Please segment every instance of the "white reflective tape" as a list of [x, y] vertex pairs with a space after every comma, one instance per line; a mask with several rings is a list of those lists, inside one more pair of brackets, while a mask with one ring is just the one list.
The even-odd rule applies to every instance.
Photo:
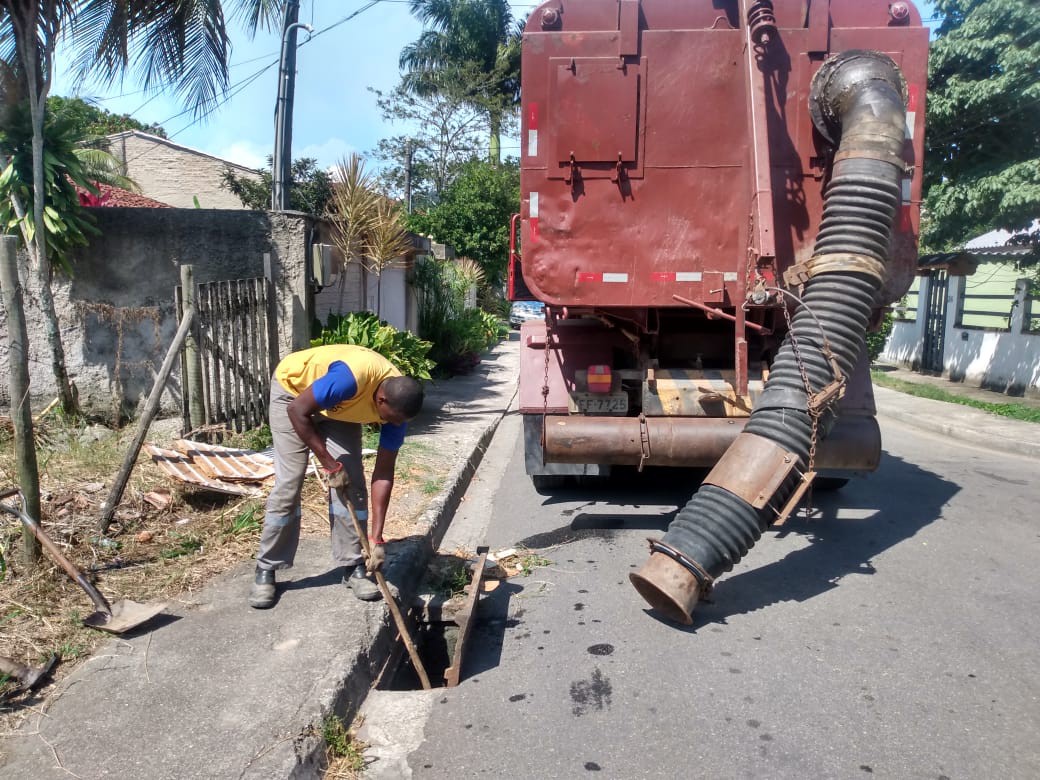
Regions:
[[628, 279], [628, 273], [602, 273], [602, 281], [605, 283], [627, 283]]
[[912, 179], [908, 177], [902, 179], [901, 186], [901, 195], [903, 203], [911, 203], [911, 189]]
[[538, 152], [538, 130], [531, 129], [528, 133], [528, 156], [537, 156]]
[[539, 218], [539, 192], [531, 192], [529, 198], [529, 218]]
[[906, 136], [907, 139], [913, 139], [915, 130], [916, 120], [916, 112], [910, 111], [906, 113], [906, 122], [905, 126]]
[[726, 272], [723, 276], [724, 282], [733, 282], [737, 281], [737, 272]]
[[701, 272], [677, 272], [675, 275], [675, 281], [680, 282], [693, 282], [700, 281], [702, 277]]

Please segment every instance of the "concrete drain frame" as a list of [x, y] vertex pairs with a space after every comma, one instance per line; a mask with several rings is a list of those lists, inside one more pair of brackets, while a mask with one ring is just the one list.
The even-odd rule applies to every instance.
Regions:
[[[476, 551], [477, 555], [463, 605], [450, 620], [418, 619], [418, 626], [412, 637], [433, 689], [457, 687], [460, 682], [466, 647], [475, 618], [475, 612], [480, 596], [489, 550], [488, 546], [479, 546]], [[401, 691], [422, 689], [419, 677], [406, 651], [404, 640], [399, 636], [375, 687], [381, 690]]]

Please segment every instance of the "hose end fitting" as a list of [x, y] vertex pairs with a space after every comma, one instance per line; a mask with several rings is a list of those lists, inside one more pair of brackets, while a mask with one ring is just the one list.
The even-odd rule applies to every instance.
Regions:
[[684, 625], [692, 625], [692, 612], [698, 601], [701, 590], [701, 585], [697, 578], [686, 568], [674, 559], [662, 553], [654, 552], [639, 571], [629, 574], [631, 583], [652, 608], [671, 621]]

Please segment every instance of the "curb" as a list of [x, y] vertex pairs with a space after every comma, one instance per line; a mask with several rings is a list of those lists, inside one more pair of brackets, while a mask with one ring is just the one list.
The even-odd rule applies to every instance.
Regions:
[[[504, 415], [504, 410], [483, 430], [468, 455], [460, 460], [447, 479], [447, 485], [431, 502], [418, 521], [414, 536], [395, 544], [395, 555], [387, 565], [386, 577], [401, 604], [409, 604], [416, 591], [424, 570], [447, 529]], [[371, 688], [390, 654], [397, 632], [384, 605], [381, 611], [378, 627], [356, 656], [349, 660], [346, 668], [329, 680], [317, 702], [323, 720], [331, 715], [339, 715], [348, 725], [354, 719], [367, 691]], [[284, 776], [295, 780], [321, 780], [325, 746], [323, 736], [312, 732], [299, 735], [294, 742], [295, 763]]]
[[940, 421], [931, 416], [925, 417], [900, 410], [878, 409], [878, 416], [892, 419], [916, 429], [941, 435], [999, 453], [1011, 453], [1033, 458], [1040, 459], [1040, 441], [1036, 442], [1010, 438], [999, 438], [990, 433], [986, 433]]

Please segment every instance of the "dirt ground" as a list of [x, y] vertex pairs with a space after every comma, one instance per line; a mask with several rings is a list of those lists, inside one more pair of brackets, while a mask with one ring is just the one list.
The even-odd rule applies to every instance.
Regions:
[[[108, 533], [102, 536], [97, 529], [102, 507], [135, 430], [116, 431], [84, 423], [44, 420], [37, 428], [37, 444], [43, 501], [42, 526], [45, 532], [111, 602], [122, 597], [143, 603], [161, 600], [177, 603], [235, 565], [254, 556], [263, 520], [263, 498], [229, 496], [177, 483], [161, 472], [142, 451]], [[53, 686], [91, 655], [110, 635], [84, 627], [80, 621], [94, 609], [85, 593], [47, 556], [32, 565], [24, 561], [21, 524], [10, 515], [0, 513], [0, 655], [36, 668], [55, 655], [59, 658], [49, 684], [32, 693], [19, 692], [17, 681], [0, 677], [0, 737], [10, 732], [31, 709], [45, 707]], [[399, 455], [396, 480], [384, 536], [390, 540], [407, 535], [447, 477], [445, 461], [419, 443], [406, 442]], [[303, 500], [303, 535], [328, 536], [327, 501], [321, 485], [313, 476], [305, 484]], [[17, 471], [10, 428], [0, 418], [0, 490], [17, 484]], [[150, 428], [148, 441], [167, 447], [179, 432], [179, 421], [159, 421]], [[257, 436], [229, 437], [224, 446], [259, 449]], [[365, 436], [374, 447], [375, 434]], [[365, 458], [369, 474], [373, 458]]]

